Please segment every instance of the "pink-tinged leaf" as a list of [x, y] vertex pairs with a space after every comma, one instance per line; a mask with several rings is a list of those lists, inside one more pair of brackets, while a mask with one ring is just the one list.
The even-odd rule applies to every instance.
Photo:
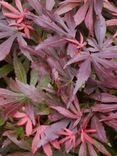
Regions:
[[70, 31], [69, 29], [70, 36], [71, 34], [74, 38], [76, 33], [75, 26], [76, 28], [75, 22], [73, 16], [71, 12], [67, 12], [69, 13], [66, 13], [64, 17], [68, 27], [69, 27]]
[[87, 3], [86, 3], [81, 7], [80, 8], [75, 15], [74, 18], [76, 25], [78, 25], [82, 23], [85, 18], [89, 5], [88, 1]]
[[28, 28], [26, 26], [24, 29], [25, 36], [29, 39], [30, 39], [30, 32]]
[[117, 104], [97, 104], [92, 107], [92, 111], [97, 112], [105, 113], [117, 110]]
[[31, 120], [34, 126], [36, 124], [34, 110], [34, 106], [32, 105], [27, 104], [25, 107], [25, 111], [28, 116]]
[[62, 37], [56, 36], [52, 37], [54, 36], [48, 38], [37, 46], [36, 47], [35, 51], [36, 50], [43, 49], [55, 47], [58, 47], [65, 44], [67, 41]]
[[69, 43], [67, 49], [67, 55], [71, 57], [72, 59], [74, 56], [77, 57], [76, 54], [77, 49], [78, 50], [76, 45], [75, 45], [71, 43]]
[[3, 135], [3, 136], [7, 136], [12, 142], [22, 149], [24, 149], [30, 151], [30, 146], [26, 141], [22, 140], [18, 140], [15, 135], [12, 131], [6, 131]]
[[110, 121], [105, 121], [104, 123], [113, 128], [113, 130], [114, 128], [116, 132], [117, 130], [117, 120], [112, 120]]
[[104, 41], [106, 30], [106, 23], [104, 18], [101, 14], [99, 15], [98, 15], [96, 20], [95, 27], [95, 34], [97, 39], [100, 46], [101, 48]]
[[75, 96], [77, 92], [84, 83], [85, 85], [85, 83], [88, 79], [91, 73], [91, 63], [89, 59], [86, 60], [86, 61], [81, 64], [77, 75], [77, 79], [73, 93], [69, 101], [68, 106], [69, 107], [71, 103], [74, 99]]
[[55, 20], [52, 20], [48, 17], [44, 15], [43, 16], [39, 16], [36, 18], [34, 18], [35, 23], [36, 23], [40, 26], [46, 29], [51, 30], [55, 32], [57, 32], [57, 34], [62, 35], [67, 35], [67, 33], [59, 26], [53, 21]]
[[14, 114], [15, 119], [16, 118], [20, 118], [25, 117], [25, 113], [17, 112]]
[[107, 26], [117, 26], [117, 19], [110, 19], [112, 20], [107, 20], [106, 23]]
[[40, 92], [32, 85], [25, 84], [17, 80], [16, 80], [18, 87], [19, 90], [25, 95], [32, 100], [37, 102], [41, 102], [42, 100], [43, 97], [44, 99], [44, 95]]
[[105, 117], [100, 120], [101, 122], [104, 121], [110, 121], [116, 119], [117, 119], [117, 113], [109, 113], [111, 114]]
[[66, 109], [62, 107], [58, 106], [57, 107], [55, 106], [56, 107], [52, 106], [53, 110], [54, 109], [64, 116], [68, 118], [75, 119], [77, 119], [79, 117], [80, 119], [80, 115], [73, 114], [73, 113]]
[[93, 3], [91, 3], [89, 7], [89, 9], [86, 16], [85, 21], [86, 26], [92, 35], [93, 33]]
[[51, 141], [51, 144], [55, 149], [60, 150], [61, 150], [60, 144], [58, 140], [53, 140], [55, 141]]
[[78, 4], [78, 2], [74, 3], [70, 3], [61, 5], [56, 11], [57, 14], [60, 15], [61, 15], [70, 11], [75, 8]]
[[82, 135], [83, 135], [83, 139], [82, 137], [81, 139], [83, 143], [87, 140], [90, 144], [94, 144], [93, 140], [88, 134], [84, 132]]
[[117, 68], [117, 62], [116, 62], [112, 60], [113, 61], [99, 58], [96, 58], [97, 63], [98, 63], [103, 67], [106, 69], [111, 70], [116, 70]]
[[86, 143], [83, 143], [80, 145], [79, 154], [78, 156], [86, 156], [87, 154], [87, 152]]
[[52, 150], [50, 144], [49, 143], [44, 145], [43, 144], [43, 149], [46, 155], [47, 156], [53, 156]]
[[17, 103], [18, 100], [13, 98], [13, 99], [8, 98], [10, 99], [5, 99], [1, 97], [0, 98], [0, 106], [4, 106], [3, 107], [6, 105]]
[[88, 148], [90, 156], [98, 156], [93, 146], [89, 143], [88, 144]]
[[94, 8], [96, 15], [97, 15], [101, 14], [103, 6], [103, 0], [94, 0]]
[[65, 128], [66, 128], [69, 123], [70, 122], [66, 120], [62, 120], [62, 121], [57, 122], [53, 124], [48, 127], [47, 128], [45, 131], [45, 136], [43, 136], [43, 137], [40, 141], [39, 143], [38, 141], [38, 148], [39, 148], [45, 144], [52, 141], [57, 139], [58, 137], [57, 132]]
[[[43, 125], [41, 126], [39, 126], [36, 130], [36, 134], [34, 138], [33, 137], [32, 146], [32, 153], [35, 154], [36, 150], [37, 152], [39, 142], [40, 142], [42, 134], [44, 137], [45, 129], [48, 127]], [[48, 144], [48, 141], [47, 142]], [[45, 144], [46, 144], [46, 143], [45, 142]], [[40, 145], [40, 147], [41, 147], [41, 146]]]
[[23, 13], [23, 9], [21, 4], [21, 0], [15, 0], [16, 5], [20, 12]]
[[29, 136], [32, 134], [33, 126], [32, 128], [32, 123], [30, 119], [28, 119], [26, 125], [26, 135]]
[[62, 135], [66, 136], [60, 140], [59, 139], [60, 144], [66, 143], [65, 144], [65, 151], [68, 153], [71, 149], [76, 147], [76, 137], [74, 131], [69, 130], [69, 129], [66, 128], [63, 130], [56, 133], [60, 136]]
[[117, 16], [117, 10], [116, 6], [112, 3], [106, 0], [105, 2], [104, 0], [104, 8], [108, 10], [111, 14]]
[[107, 156], [112, 156], [103, 145], [99, 142], [93, 139], [94, 145], [100, 152]]
[[0, 45], [0, 50], [1, 48], [0, 53], [0, 61], [4, 59], [5, 59], [5, 58], [9, 53], [11, 49], [13, 43], [16, 37], [16, 35], [14, 35], [10, 37], [5, 41], [1, 44]]
[[26, 116], [24, 117], [17, 122], [18, 127], [19, 126], [24, 125], [27, 121], [27, 117]]
[[6, 98], [10, 97], [12, 98], [15, 97], [13, 98], [18, 97], [18, 93], [13, 92], [7, 89], [0, 88], [0, 96], [2, 97], [6, 97]]
[[108, 143], [108, 138], [107, 140], [106, 132], [103, 125], [96, 116], [94, 116], [91, 121], [91, 128], [96, 130], [96, 134], [94, 136], [98, 139], [105, 143]]
[[19, 14], [18, 10], [16, 10], [13, 6], [6, 2], [2, 1], [0, 1], [0, 4], [7, 9], [12, 12], [16, 14]]
[[[17, 123], [18, 126], [22, 126], [22, 125], [25, 125], [25, 131], [26, 131], [26, 135], [29, 136], [32, 134], [33, 126], [32, 126], [32, 121], [28, 115], [28, 114], [25, 113], [21, 113], [21, 112], [16, 112], [13, 117], [15, 117], [15, 118], [22, 118]], [[28, 113], [30, 113], [29, 111]], [[23, 107], [24, 108], [24, 107]], [[25, 109], [26, 109], [26, 108]], [[27, 111], [27, 110], [26, 110]], [[34, 121], [35, 121], [35, 120]]]
[[48, 10], [52, 10], [55, 4], [55, 0], [46, 0], [46, 9]]
[[68, 67], [66, 66], [73, 64], [71, 63], [76, 63], [84, 60], [88, 58], [89, 56], [89, 54], [85, 52], [81, 52], [80, 54], [76, 55], [65, 64], [64, 68]]
[[17, 39], [18, 41], [19, 47], [22, 53], [32, 62], [33, 62], [32, 58], [28, 50], [24, 48], [25, 46], [26, 48], [27, 44], [23, 37], [21, 36], [23, 35], [18, 35]]
[[37, 0], [27, 0], [31, 7], [36, 10], [36, 11], [40, 16], [42, 14], [43, 10], [43, 6], [41, 6], [40, 2]]
[[12, 32], [8, 31], [9, 32], [0, 32], [0, 39], [8, 37], [12, 35]]
[[22, 16], [19, 15], [7, 12], [5, 12], [4, 15], [5, 16], [12, 19], [18, 19]]
[[117, 97], [113, 95], [106, 93], [100, 93], [98, 94], [98, 93], [91, 96], [91, 97], [98, 101], [100, 101], [104, 103], [117, 103]]

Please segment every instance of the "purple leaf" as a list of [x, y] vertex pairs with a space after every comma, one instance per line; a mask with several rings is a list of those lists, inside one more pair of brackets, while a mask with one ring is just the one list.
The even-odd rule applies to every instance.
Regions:
[[96, 116], [94, 116], [91, 121], [91, 128], [96, 130], [96, 134], [94, 134], [95, 137], [99, 140], [100, 140], [105, 143], [108, 143], [107, 136], [106, 138], [106, 133], [103, 125]]
[[91, 73], [91, 63], [89, 59], [87, 59], [87, 60], [83, 62], [80, 66], [77, 76], [77, 79], [73, 93], [69, 101], [68, 106], [69, 107], [72, 101], [73, 101], [75, 96], [77, 92], [84, 83], [85, 85], [85, 83], [88, 79]]
[[78, 156], [86, 156], [87, 154], [87, 152], [86, 143], [82, 143], [80, 146], [79, 152]]
[[87, 3], [86, 3], [81, 7], [80, 8], [75, 15], [74, 18], [76, 25], [78, 25], [82, 23], [85, 18], [89, 5], [88, 1]]
[[100, 48], [101, 48], [105, 38], [106, 28], [106, 23], [104, 17], [102, 15], [98, 15], [97, 18], [95, 25], [95, 34], [99, 44]]
[[11, 49], [13, 43], [16, 37], [16, 35], [14, 35], [10, 37], [5, 41], [1, 44], [0, 45], [0, 50], [1, 48], [0, 53], [0, 61], [4, 59], [5, 59], [5, 58], [9, 53]]
[[44, 49], [48, 48], [57, 47], [64, 45], [67, 41], [62, 37], [57, 36], [51, 37], [53, 36], [49, 37], [37, 46], [36, 45], [36, 49], [34, 50]]
[[98, 101], [100, 101], [104, 103], [117, 103], [117, 97], [113, 95], [106, 93], [100, 93], [98, 94], [98, 93], [91, 96], [91, 97]]
[[41, 102], [44, 97], [45, 96], [41, 93], [43, 92], [40, 92], [32, 85], [25, 84], [21, 82], [18, 80], [16, 80], [18, 87], [19, 91], [29, 98], [33, 101], [37, 102]]
[[97, 112], [105, 113], [117, 110], [117, 104], [97, 104], [92, 107], [92, 111]]
[[93, 146], [89, 143], [88, 144], [88, 148], [90, 155], [91, 156], [98, 156]]
[[93, 139], [94, 143], [94, 145], [99, 151], [105, 155], [110, 156], [112, 155], [106, 150], [107, 149], [103, 146], [104, 145], [99, 142]]
[[85, 22], [86, 26], [92, 35], [93, 33], [93, 3], [91, 3], [89, 7], [89, 9], [86, 15]]
[[62, 129], [66, 128], [69, 123], [70, 122], [66, 120], [62, 120], [62, 121], [57, 122], [51, 125], [47, 128], [46, 128], [45, 132], [45, 136], [43, 136], [43, 137], [38, 144], [38, 148], [42, 146], [50, 141], [54, 140], [58, 138], [57, 132], [62, 130]]

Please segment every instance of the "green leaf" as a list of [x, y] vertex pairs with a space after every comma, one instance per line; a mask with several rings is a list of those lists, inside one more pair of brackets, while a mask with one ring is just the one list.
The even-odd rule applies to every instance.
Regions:
[[37, 112], [41, 115], [49, 115], [50, 114], [52, 110], [48, 107], [47, 106], [47, 105], [43, 103], [40, 105], [35, 105], [35, 108]]
[[25, 83], [27, 82], [26, 73], [26, 72], [22, 64], [18, 58], [16, 54], [14, 54], [14, 60], [13, 60], [15, 72], [17, 79]]
[[44, 77], [40, 82], [37, 87], [39, 90], [43, 89], [44, 88], [48, 86], [46, 85], [48, 85], [50, 81], [50, 77], [48, 75]]
[[1, 118], [0, 119], [0, 126], [3, 126], [5, 122], [5, 120]]
[[31, 75], [30, 84], [35, 86], [38, 80], [38, 72], [32, 70], [31, 73]]
[[2, 78], [8, 75], [13, 69], [12, 65], [8, 64], [5, 65], [1, 67], [0, 68], [0, 78]]
[[18, 127], [16, 130], [16, 134], [17, 138], [23, 138], [24, 136], [24, 131], [23, 127]]

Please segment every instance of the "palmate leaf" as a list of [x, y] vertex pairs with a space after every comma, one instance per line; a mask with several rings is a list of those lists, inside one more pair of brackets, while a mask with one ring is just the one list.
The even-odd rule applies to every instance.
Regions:
[[38, 142], [38, 148], [39, 148], [50, 141], [52, 141], [58, 138], [57, 132], [67, 127], [69, 123], [69, 121], [67, 120], [62, 120], [57, 122], [53, 124], [52, 124], [46, 128], [44, 134], [45, 132], [45, 134], [42, 139]]
[[[79, 61], [79, 68], [76, 76], [77, 78], [77, 79], [73, 93], [69, 101], [68, 106], [68, 108], [70, 104], [74, 99], [74, 97], [79, 89], [88, 79], [90, 77], [94, 67], [96, 74], [97, 77], [102, 81], [106, 81], [106, 79], [107, 79], [114, 82], [116, 81], [116, 78], [113, 72], [117, 67], [117, 63], [113, 60], [112, 59], [117, 57], [117, 55], [116, 51], [117, 47], [115, 46], [112, 47], [112, 39], [108, 39], [104, 41], [105, 37], [106, 30], [106, 26], [104, 18], [103, 19], [102, 15], [98, 15], [97, 18], [95, 26], [95, 32], [97, 40], [97, 41], [93, 39], [94, 40], [89, 40], [88, 42], [91, 47], [92, 48], [89, 48], [85, 49], [85, 53], [84, 51], [82, 51], [76, 56], [75, 56], [68, 61], [65, 66], [65, 67], [73, 63], [78, 63]], [[107, 59], [110, 58], [110, 60]], [[107, 72], [110, 71], [109, 73]], [[102, 28], [101, 26], [102, 24]], [[101, 48], [103, 49], [100, 49]]]

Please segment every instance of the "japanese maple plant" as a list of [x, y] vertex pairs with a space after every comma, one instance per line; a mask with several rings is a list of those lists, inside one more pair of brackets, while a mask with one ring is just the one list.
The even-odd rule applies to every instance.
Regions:
[[0, 0], [0, 135], [0, 154], [3, 156], [64, 156], [117, 156], [117, 151], [116, 147], [117, 145], [117, 44], [117, 4], [116, 0]]

